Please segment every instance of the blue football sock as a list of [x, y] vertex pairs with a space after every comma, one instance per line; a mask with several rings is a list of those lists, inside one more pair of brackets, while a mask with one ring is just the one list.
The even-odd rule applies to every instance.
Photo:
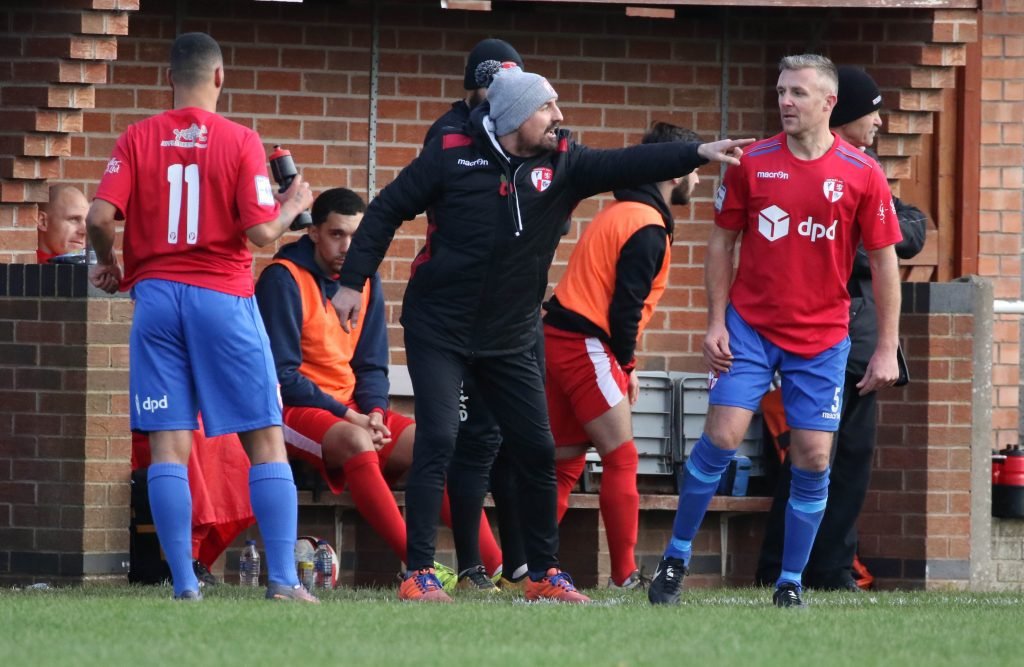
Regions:
[[686, 461], [686, 469], [673, 526], [673, 536], [663, 556], [681, 559], [688, 564], [691, 556], [691, 543], [697, 532], [722, 475], [735, 455], [736, 450], [725, 450], [715, 447], [706, 434], [702, 434]]
[[271, 462], [253, 466], [250, 470], [249, 481], [251, 504], [262, 535], [266, 557], [268, 582], [292, 586], [299, 584], [294, 563], [294, 549], [297, 536], [297, 493], [290, 466], [286, 463]]
[[786, 511], [783, 555], [781, 573], [776, 585], [786, 582], [802, 585], [802, 573], [807, 564], [814, 541], [826, 507], [829, 482], [829, 469], [819, 472], [804, 471], [793, 466], [790, 496]]
[[156, 463], [149, 466], [147, 474], [148, 493], [151, 511], [159, 540], [172, 574], [174, 592], [176, 596], [187, 590], [199, 591], [199, 585], [192, 566], [192, 535], [191, 531], [192, 503], [186, 466], [174, 463]]

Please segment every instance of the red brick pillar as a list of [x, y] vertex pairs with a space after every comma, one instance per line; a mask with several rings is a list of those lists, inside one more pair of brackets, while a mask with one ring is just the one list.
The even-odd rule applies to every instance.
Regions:
[[0, 581], [77, 583], [88, 580], [123, 579], [127, 572], [128, 551], [130, 446], [127, 393], [127, 345], [132, 303], [125, 297], [111, 298], [88, 288], [87, 267], [64, 265], [0, 265]]
[[905, 284], [901, 333], [911, 372], [911, 385], [881, 392], [877, 450], [871, 486], [860, 521], [860, 555], [882, 587], [932, 588], [950, 586], [961, 588], [980, 585], [990, 557], [987, 461], [992, 435], [992, 286], [981, 279], [971, 278], [949, 283]]

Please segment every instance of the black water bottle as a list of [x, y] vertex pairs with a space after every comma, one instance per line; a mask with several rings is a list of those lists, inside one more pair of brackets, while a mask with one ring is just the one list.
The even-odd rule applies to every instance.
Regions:
[[[282, 193], [286, 191], [298, 173], [290, 152], [279, 145], [275, 145], [274, 150], [269, 159], [273, 178], [279, 186], [279, 192]], [[307, 228], [313, 224], [309, 211], [302, 211], [292, 222], [289, 229], [295, 231]]]

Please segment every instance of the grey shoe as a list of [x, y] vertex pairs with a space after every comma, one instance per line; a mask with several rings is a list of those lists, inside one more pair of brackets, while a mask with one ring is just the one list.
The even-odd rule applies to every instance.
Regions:
[[488, 576], [484, 565], [479, 565], [459, 573], [456, 589], [470, 591], [476, 591], [493, 594], [496, 594], [500, 592], [498, 588]]
[[267, 588], [265, 597], [269, 600], [278, 600], [304, 602], [315, 604], [319, 604], [320, 600], [312, 595], [300, 584], [289, 586], [284, 584], [270, 583]]
[[186, 589], [180, 594], [175, 595], [173, 599], [177, 601], [187, 601], [194, 602], [201, 601], [203, 598], [201, 591]]
[[645, 576], [638, 570], [634, 570], [624, 582], [620, 585], [615, 584], [614, 579], [609, 577], [607, 586], [609, 589], [626, 590], [646, 590], [651, 583], [651, 579]]

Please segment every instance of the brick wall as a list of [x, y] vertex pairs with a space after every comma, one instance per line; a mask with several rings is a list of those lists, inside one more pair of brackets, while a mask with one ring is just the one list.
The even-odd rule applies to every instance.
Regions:
[[[1020, 278], [1022, 227], [1024, 220], [1024, 200], [1021, 193], [1024, 182], [1024, 3], [1020, 0], [983, 0], [985, 10], [981, 38], [983, 75], [982, 96], [981, 204], [979, 238], [980, 255], [978, 273], [993, 280], [997, 298], [1011, 300], [1022, 298], [1024, 291]], [[1022, 325], [1020, 316], [1002, 315], [996, 321], [993, 371], [996, 387], [993, 402], [994, 449], [1020, 442], [1022, 406], [1019, 389], [1021, 357], [1020, 334]], [[1016, 519], [993, 519], [992, 554], [997, 584], [1002, 589], [1020, 590], [1024, 584], [1023, 551], [1024, 521]]]
[[992, 296], [975, 282], [905, 285], [901, 330], [912, 381], [906, 388], [885, 390], [880, 395], [878, 442], [871, 485], [859, 522], [861, 557], [883, 587], [964, 586], [973, 583], [972, 558], [976, 567], [988, 558], [987, 549], [972, 545], [972, 521], [983, 523], [988, 541], [987, 506], [979, 516], [972, 487], [987, 455], [989, 434], [980, 430], [988, 427], [975, 418], [975, 408], [984, 406], [991, 392], [987, 378], [973, 375], [979, 349], [983, 353], [990, 346], [991, 325], [976, 317], [979, 301]]
[[128, 561], [129, 475], [130, 444], [127, 414], [127, 336], [132, 306], [126, 298], [105, 298], [89, 294], [86, 267], [65, 265], [0, 265], [0, 582], [34, 580], [75, 582], [125, 576]]
[[1024, 519], [992, 518], [992, 560], [995, 567], [995, 576], [998, 590], [1013, 591], [1024, 591]]
[[[722, 61], [729, 56], [729, 134], [762, 136], [777, 131], [777, 118], [770, 90], [778, 55], [820, 46], [839, 61], [867, 64], [895, 103], [886, 128], [892, 136], [880, 145], [890, 177], [908, 176], [921, 131], [929, 131], [939, 89], [954, 85], [965, 42], [975, 38], [974, 14], [970, 11], [765, 9], [678, 8], [676, 21], [625, 18], [619, 8], [502, 6], [489, 13], [440, 11], [434, 3], [384, 3], [380, 12], [380, 75], [375, 178], [380, 188], [416, 153], [425, 128], [460, 95], [464, 54], [482, 35], [502, 36], [517, 45], [532, 69], [548, 76], [559, 91], [567, 122], [588, 145], [607, 147], [632, 144], [651, 120], [662, 119], [693, 127], [710, 138], [720, 132]], [[298, 6], [223, 0], [171, 3], [148, 0], [129, 19], [126, 35], [117, 21], [96, 27], [94, 15], [132, 7], [137, 3], [95, 0], [63, 34], [119, 34], [115, 62], [106, 69], [97, 59], [110, 55], [109, 46], [89, 51], [90, 61], [70, 37], [55, 54], [24, 51], [45, 24], [33, 9], [1, 14], [8, 29], [0, 35], [15, 57], [0, 66], [0, 81], [21, 77], [46, 92], [46, 100], [12, 98], [8, 84], [0, 95], [3, 109], [64, 108], [53, 90], [75, 91], [82, 132], [49, 132], [74, 129], [78, 114], [32, 113], [30, 129], [1, 137], [5, 188], [0, 207], [0, 261], [31, 261], [35, 207], [46, 179], [77, 183], [91, 195], [118, 133], [130, 122], [167, 107], [171, 98], [162, 80], [167, 51], [176, 29], [175, 7], [184, 7], [181, 29], [210, 31], [224, 46], [228, 83], [219, 109], [230, 118], [259, 130], [266, 144], [286, 143], [316, 188], [345, 185], [365, 194], [368, 175], [370, 7], [364, 2], [333, 3], [309, 0]], [[987, 170], [981, 243], [983, 274], [1000, 278], [999, 296], [1019, 296], [1019, 259], [1003, 248], [1019, 248], [1019, 156], [1012, 162], [1021, 143], [1020, 74], [1011, 69], [1021, 62], [1020, 1], [984, 2], [991, 16], [984, 23], [987, 119], [998, 119], [998, 135], [987, 134], [982, 166], [997, 168], [998, 184]], [[705, 167], [694, 205], [676, 212], [679, 220], [669, 291], [644, 337], [642, 368], [699, 371], [699, 347], [704, 325], [703, 246], [711, 221], [711, 198], [718, 174]], [[410, 258], [422, 245], [425, 226], [422, 219], [403, 226], [382, 269], [388, 296], [393, 362], [404, 362], [397, 319]], [[1018, 332], [1015, 320], [997, 328], [997, 438], [1006, 442], [1016, 430]], [[599, 200], [582, 203], [551, 275], [556, 280], [581, 227], [600, 207]], [[920, 431], [900, 431], [896, 436], [934, 435], [919, 421]], [[125, 388], [119, 371], [112, 373], [116, 396]], [[878, 538], [879, 555], [899, 546]], [[273, 249], [257, 254], [257, 270], [265, 264]], [[912, 519], [900, 520], [898, 530], [917, 530]], [[12, 368], [10, 389], [25, 389]], [[949, 538], [943, 558], [958, 559]], [[899, 558], [932, 558], [904, 549]], [[40, 153], [31, 164], [19, 160], [28, 153]], [[116, 400], [107, 414], [124, 415]], [[729, 36], [728, 55], [723, 50], [723, 28]], [[899, 480], [912, 490], [912, 474]], [[96, 354], [119, 364], [109, 352]]]
[[128, 11], [138, 8], [138, 0], [11, 0], [0, 7], [0, 51], [4, 56], [0, 69], [0, 232], [0, 262], [33, 261], [31, 251], [35, 248], [37, 203], [47, 202], [47, 183], [61, 177], [61, 159], [71, 155], [71, 135], [83, 130], [83, 109], [93, 107], [94, 84], [106, 82], [106, 61], [117, 58], [117, 35], [128, 34]]
[[[938, 17], [927, 11], [850, 10], [838, 16], [819, 10], [746, 9], [727, 18], [714, 9], [679, 8], [677, 21], [624, 18], [619, 9], [518, 6], [486, 13], [442, 11], [425, 3], [387, 3], [380, 11], [380, 69], [375, 177], [378, 188], [387, 184], [418, 151], [426, 127], [460, 96], [465, 53], [483, 35], [498, 35], [517, 45], [531, 69], [546, 75], [558, 89], [567, 124], [588, 146], [619, 147], [634, 143], [651, 120], [663, 119], [692, 127], [709, 138], [721, 131], [722, 29], [729, 33], [729, 134], [761, 136], [777, 132], [778, 124], [771, 88], [778, 56], [822, 43], [837, 60], [870, 64], [878, 79], [907, 110], [892, 113], [889, 130], [896, 139], [879, 147], [893, 176], [908, 174], [915, 133], [930, 126], [938, 88], [954, 83], [953, 68], [973, 25], [973, 15], [953, 12]], [[181, 30], [207, 30], [223, 44], [228, 79], [219, 109], [232, 119], [259, 130], [266, 144], [286, 143], [316, 189], [342, 185], [366, 194], [368, 173], [370, 8], [363, 3], [305, 2], [301, 6], [225, 1], [187, 3]], [[83, 133], [71, 137], [71, 156], [62, 161], [61, 178], [92, 192], [117, 135], [128, 123], [169, 106], [171, 96], [162, 79], [168, 47], [174, 33], [176, 17], [173, 3], [144, 2], [131, 18], [129, 34], [118, 39], [118, 58], [110, 67], [109, 82], [95, 88], [95, 109], [84, 112]], [[641, 368], [699, 371], [699, 348], [704, 326], [703, 247], [712, 219], [711, 197], [717, 185], [717, 170], [705, 166], [694, 204], [677, 210], [678, 226], [669, 288], [642, 342]], [[426, 225], [422, 218], [402, 226], [381, 269], [387, 296], [394, 363], [405, 362], [397, 320], [410, 259], [422, 245]], [[596, 199], [581, 203], [568, 238], [560, 248], [550, 278], [556, 282], [581, 228], [604, 203]], [[257, 272], [274, 252], [269, 248], [257, 254]], [[818, 24], [821, 32], [809, 39], [800, 25]]]
[[[978, 274], [994, 280], [996, 298], [1014, 300], [1022, 297], [1021, 265], [1022, 222], [1024, 218], [1024, 199], [1021, 194], [1024, 183], [1024, 3], [1019, 0], [987, 0], [982, 3], [985, 9], [981, 38], [983, 81], [981, 92], [981, 177]], [[994, 426], [997, 431], [995, 445], [1000, 448], [1019, 441], [1020, 322], [1018, 316], [1001, 316], [998, 323], [994, 367], [995, 381], [1000, 387], [995, 398]]]

